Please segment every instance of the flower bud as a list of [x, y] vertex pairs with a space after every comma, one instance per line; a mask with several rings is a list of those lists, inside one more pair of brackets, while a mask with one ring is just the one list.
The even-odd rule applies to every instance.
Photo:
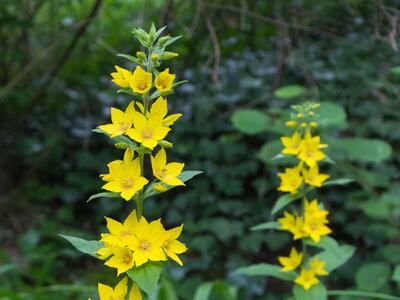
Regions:
[[160, 56], [157, 54], [152, 54], [151, 57], [152, 61], [156, 61], [159, 60]]
[[170, 142], [166, 140], [161, 140], [160, 142], [159, 140], [159, 145], [163, 148], [171, 148], [173, 147], [173, 143]]
[[168, 189], [162, 184], [157, 184], [155, 185], [154, 186], [154, 190], [159, 193], [166, 191]]
[[311, 128], [316, 128], [317, 127], [317, 123], [315, 122], [311, 122], [310, 124]]
[[127, 149], [128, 147], [128, 145], [127, 144], [123, 142], [119, 142], [119, 143], [114, 144], [115, 147], [119, 149]]
[[299, 119], [304, 117], [305, 116], [301, 113], [299, 113], [295, 116], [298, 118], [299, 118]]
[[173, 59], [174, 58], [179, 56], [179, 54], [175, 52], [165, 51], [161, 56], [160, 58], [163, 60]]
[[306, 128], [307, 127], [307, 123], [306, 122], [302, 122], [301, 125], [302, 128]]
[[139, 51], [137, 52], [136, 53], [136, 57], [137, 55], [138, 59], [142, 59], [142, 60], [146, 58], [144, 57], [146, 57], [144, 52]]
[[296, 127], [297, 126], [297, 122], [295, 121], [287, 121], [286, 124], [287, 127]]

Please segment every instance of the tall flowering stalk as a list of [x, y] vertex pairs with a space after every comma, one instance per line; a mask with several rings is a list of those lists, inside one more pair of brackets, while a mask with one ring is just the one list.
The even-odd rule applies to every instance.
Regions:
[[325, 276], [329, 274], [325, 269], [326, 261], [322, 260], [317, 257], [311, 258], [307, 251], [307, 240], [311, 239], [314, 243], [319, 244], [322, 236], [326, 236], [333, 231], [327, 226], [329, 222], [328, 217], [329, 213], [317, 199], [310, 199], [308, 193], [316, 188], [320, 188], [323, 184], [330, 176], [319, 171], [319, 164], [325, 157], [323, 150], [329, 145], [321, 144], [320, 138], [315, 131], [317, 124], [314, 120], [315, 113], [312, 111], [320, 106], [316, 103], [308, 102], [303, 105], [293, 107], [297, 112], [291, 121], [287, 121], [286, 125], [294, 130], [291, 135], [280, 138], [283, 146], [282, 154], [295, 157], [296, 165], [290, 168], [286, 168], [283, 173], [279, 173], [280, 183], [278, 190], [284, 192], [300, 196], [302, 200], [301, 210], [285, 211], [284, 216], [278, 219], [280, 225], [280, 229], [285, 230], [291, 233], [294, 240], [302, 240], [302, 249], [298, 250], [293, 246], [288, 257], [279, 257], [279, 261], [282, 266], [281, 272], [289, 272], [300, 268], [300, 274], [295, 278], [294, 282], [302, 287], [306, 290], [319, 283], [319, 276]]
[[[174, 145], [165, 139], [170, 133], [174, 124], [183, 114], [168, 114], [167, 96], [173, 94], [175, 88], [185, 81], [175, 82], [176, 77], [167, 67], [160, 72], [159, 68], [164, 61], [177, 57], [177, 53], [166, 51], [166, 48], [180, 37], [160, 36], [166, 27], [157, 30], [153, 25], [148, 33], [138, 27], [132, 32], [143, 47], [143, 51], [138, 51], [135, 56], [123, 54], [119, 55], [136, 64], [132, 71], [115, 65], [115, 71], [111, 74], [113, 82], [120, 87], [118, 91], [129, 95], [130, 99], [123, 108], [111, 107], [111, 122], [100, 126], [93, 131], [105, 134], [115, 142], [116, 148], [124, 150], [123, 157], [107, 164], [108, 172], [99, 176], [105, 182], [102, 188], [106, 191], [92, 196], [89, 200], [102, 197], [122, 198], [131, 207], [129, 215], [121, 222], [105, 216], [108, 232], [101, 234], [100, 241], [87, 241], [73, 237], [64, 236], [79, 250], [103, 260], [105, 266], [115, 269], [116, 275], [123, 277], [114, 288], [98, 283], [98, 291], [100, 299], [125, 299], [129, 288], [128, 277], [132, 282], [129, 295], [130, 300], [142, 300], [142, 290], [151, 298], [157, 294], [157, 285], [162, 269], [162, 263], [170, 259], [183, 266], [180, 255], [187, 251], [187, 246], [178, 240], [183, 228], [183, 224], [171, 229], [164, 228], [161, 219], [149, 221], [144, 217], [143, 205], [146, 198], [165, 192], [177, 186], [184, 186], [186, 181], [201, 172], [195, 171], [183, 171], [184, 163], [168, 162], [167, 151]], [[146, 160], [151, 166], [151, 170], [145, 170]]]

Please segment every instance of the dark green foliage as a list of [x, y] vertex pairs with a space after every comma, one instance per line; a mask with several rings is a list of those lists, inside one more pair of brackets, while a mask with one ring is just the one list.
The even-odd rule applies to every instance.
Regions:
[[[179, 60], [171, 62], [179, 80], [188, 79], [190, 83], [178, 87], [173, 108], [185, 115], [174, 127], [175, 160], [186, 162], [186, 170], [204, 170], [204, 173], [189, 181], [186, 189], [177, 188], [158, 198], [147, 198], [144, 208], [149, 218], [163, 215], [171, 227], [184, 220], [183, 239], [191, 250], [183, 257], [185, 268], [170, 263], [169, 278], [162, 278], [164, 295], [174, 295], [171, 289], [182, 299], [193, 299], [196, 288], [206, 281], [213, 282], [213, 299], [230, 299], [237, 294], [239, 299], [283, 299], [291, 293], [291, 285], [273, 279], [249, 278], [232, 272], [237, 268], [262, 262], [277, 264], [277, 256], [288, 251], [289, 236], [283, 232], [249, 231], [253, 226], [270, 220], [272, 206], [281, 194], [276, 191], [278, 163], [270, 160], [280, 151], [279, 138], [284, 132], [289, 106], [311, 98], [324, 102], [321, 114], [331, 118], [322, 127], [322, 139], [331, 145], [329, 155], [337, 164], [328, 167], [333, 179], [350, 178], [356, 182], [343, 186], [333, 185], [322, 189], [318, 197], [323, 198], [331, 213], [333, 236], [343, 244], [355, 245], [357, 250], [354, 257], [327, 279], [328, 290], [357, 288], [399, 294], [400, 237], [400, 186], [398, 182], [400, 128], [400, 58], [383, 36], [391, 31], [390, 24], [378, 1], [155, 1], [104, 1], [66, 59], [64, 54], [83, 20], [93, 11], [96, 1], [2, 0], [0, 11], [0, 142], [1, 147], [0, 170], [0, 299], [85, 299], [94, 293], [97, 281], [113, 284], [114, 271], [103, 267], [98, 260], [80, 255], [57, 234], [61, 232], [91, 240], [96, 239], [105, 226], [104, 215], [123, 219], [129, 213], [129, 204], [114, 198], [100, 198], [90, 207], [85, 201], [102, 186], [98, 175], [106, 170], [106, 163], [123, 155], [123, 151], [105, 146], [103, 137], [90, 130], [108, 121], [108, 106], [125, 107], [130, 99], [129, 95], [113, 93], [118, 89], [109, 80], [115, 64], [133, 68], [116, 53], [135, 53], [130, 32], [134, 26], [168, 25], [167, 31], [182, 36], [172, 51], [180, 52]], [[250, 117], [253, 123], [250, 135], [242, 134], [231, 122], [245, 122]], [[365, 284], [372, 269], [383, 276], [372, 285]], [[253, 115], [254, 110], [263, 112], [265, 117], [257, 121]], [[214, 29], [217, 35], [218, 45], [210, 37]], [[384, 1], [387, 6], [397, 6], [395, 1]], [[237, 117], [237, 110], [245, 110], [247, 114]], [[78, 228], [82, 228], [92, 236], [85, 236]], [[277, 20], [271, 22], [260, 15]], [[376, 29], [382, 36], [376, 39]], [[289, 89], [274, 91], [289, 85]], [[396, 12], [386, 7], [391, 15]]]

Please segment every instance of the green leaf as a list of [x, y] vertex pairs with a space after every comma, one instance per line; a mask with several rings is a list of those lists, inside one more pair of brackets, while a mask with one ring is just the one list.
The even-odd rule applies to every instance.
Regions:
[[213, 283], [211, 282], [204, 282], [206, 283], [202, 283], [197, 289], [195, 293], [194, 300], [207, 300], [210, 298], [212, 289], [213, 287]]
[[59, 235], [68, 241], [79, 251], [85, 254], [91, 255], [92, 256], [98, 258], [96, 252], [100, 249], [104, 247], [103, 243], [99, 241], [90, 241], [80, 238], [66, 235], [60, 234]]
[[361, 291], [351, 290], [346, 291], [344, 290], [330, 290], [332, 291], [328, 291], [328, 295], [333, 296], [341, 296], [360, 297], [364, 297], [376, 299], [391, 300], [400, 300], [400, 297], [393, 296], [381, 293], [377, 293]]
[[320, 106], [316, 112], [316, 117], [315, 119], [319, 126], [324, 127], [341, 125], [342, 126], [338, 126], [342, 128], [346, 123], [346, 114], [344, 109], [339, 105], [335, 103], [331, 102], [322, 102], [321, 101]]
[[355, 181], [354, 179], [348, 178], [341, 178], [339, 179], [329, 180], [323, 183], [323, 186], [340, 185], [345, 185]]
[[397, 265], [395, 268], [395, 269], [392, 276], [392, 280], [397, 282], [400, 283], [400, 265]]
[[357, 287], [358, 288], [365, 291], [379, 291], [383, 290], [388, 283], [390, 278], [391, 272], [389, 264], [384, 262], [374, 262], [365, 264], [358, 269], [356, 273], [355, 279]]
[[320, 284], [314, 286], [308, 290], [305, 290], [302, 286], [296, 285], [293, 288], [293, 293], [295, 297], [296, 300], [327, 300], [327, 290], [324, 285], [320, 283]]
[[355, 247], [348, 245], [343, 245], [336, 248], [335, 251], [328, 251], [326, 250], [316, 255], [320, 260], [323, 260], [327, 262], [326, 267], [326, 271], [330, 272], [334, 270], [345, 263], [345, 262], [353, 256], [355, 249]]
[[138, 286], [142, 290], [150, 297], [153, 297], [156, 293], [158, 284], [162, 270], [162, 265], [158, 262], [149, 262], [139, 267], [135, 267], [128, 271], [127, 274]]
[[87, 201], [88, 202], [89, 202], [94, 199], [99, 198], [118, 198], [121, 196], [117, 193], [109, 192], [103, 192], [99, 193], [91, 195]]
[[286, 99], [294, 98], [302, 96], [306, 94], [307, 90], [307, 89], [300, 85], [288, 85], [275, 90], [274, 95], [279, 98]]
[[393, 66], [395, 67], [391, 67], [389, 70], [391, 74], [396, 75], [400, 75], [400, 66]]
[[262, 230], [273, 229], [278, 229], [280, 228], [280, 224], [277, 222], [265, 222], [252, 227], [251, 228], [252, 231]]
[[274, 265], [265, 263], [261, 263], [261, 264], [250, 265], [250, 266], [240, 268], [236, 270], [236, 274], [237, 273], [248, 276], [269, 276], [280, 279], [288, 281], [292, 281], [297, 277], [297, 273], [293, 271], [289, 272], [282, 272], [280, 271], [281, 267], [277, 265]]
[[235, 112], [231, 118], [232, 124], [240, 131], [246, 134], [254, 135], [262, 132], [266, 131], [269, 126], [271, 122], [270, 118], [266, 114], [254, 109], [243, 109]]
[[[273, 141], [265, 143], [263, 145], [257, 154], [257, 157], [265, 163], [269, 163], [273, 162], [272, 159], [275, 159], [282, 149], [282, 145], [280, 141], [276, 140], [277, 141]], [[291, 158], [286, 156], [286, 158], [290, 159]]]
[[340, 139], [330, 140], [329, 145], [330, 143], [332, 153], [337, 157], [343, 160], [350, 160], [354, 161], [363, 162], [379, 163], [386, 160], [390, 158], [392, 154], [392, 150], [391, 145], [386, 142], [382, 140], [375, 139], [355, 138], [344, 138]]
[[[197, 171], [193, 170], [191, 171], [184, 171], [176, 178], [179, 178], [182, 182], [186, 182], [196, 176], [204, 172], [200, 171]], [[150, 184], [146, 189], [144, 194], [144, 198], [147, 198], [157, 194], [159, 194], [159, 192], [156, 192], [154, 189], [154, 185], [158, 184], [160, 182], [155, 182], [157, 183]], [[167, 188], [164, 192], [168, 191], [178, 186], [167, 186]]]
[[125, 58], [131, 61], [132, 62], [139, 64], [139, 62], [137, 58], [137, 57], [131, 55], [125, 54], [117, 54], [117, 56]]
[[290, 194], [286, 194], [277, 199], [271, 211], [272, 216], [273, 215], [277, 213], [277, 212], [281, 210], [288, 205], [296, 200], [301, 198], [301, 195], [299, 194], [292, 195]]
[[331, 237], [327, 236], [322, 236], [319, 244], [315, 242], [311, 239], [310, 238], [304, 239], [304, 242], [308, 245], [326, 250], [330, 252], [340, 251], [339, 249], [338, 251], [339, 245], [336, 240]]

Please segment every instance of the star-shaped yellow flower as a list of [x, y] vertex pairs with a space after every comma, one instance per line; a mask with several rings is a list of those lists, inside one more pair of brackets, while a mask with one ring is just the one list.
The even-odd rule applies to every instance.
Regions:
[[172, 162], [167, 164], [166, 152], [162, 147], [155, 156], [151, 156], [151, 162], [154, 176], [164, 183], [165, 183], [171, 186], [185, 185], [181, 180], [176, 177], [182, 172], [184, 167], [183, 163]]
[[291, 137], [286, 137], [288, 136], [281, 137], [281, 141], [284, 147], [284, 148], [282, 151], [283, 154], [292, 155], [297, 155], [300, 151], [300, 147], [302, 139], [301, 138], [300, 134], [296, 131]]
[[183, 264], [177, 254], [181, 254], [187, 251], [187, 247], [181, 242], [177, 240], [181, 233], [183, 228], [183, 223], [182, 225], [166, 231], [164, 235], [163, 249], [166, 255], [175, 261], [180, 265], [182, 266]]
[[303, 168], [302, 172], [304, 180], [309, 185], [317, 187], [321, 187], [324, 181], [326, 181], [330, 176], [331, 175], [320, 173], [319, 174], [319, 169], [317, 164], [316, 164], [308, 170], [305, 168]]
[[326, 276], [329, 274], [325, 269], [326, 262], [318, 259], [319, 258], [315, 258], [310, 261], [310, 269], [317, 275], [322, 276]]
[[281, 272], [288, 272], [294, 270], [301, 264], [303, 257], [303, 253], [299, 252], [293, 247], [291, 250], [289, 257], [281, 257], [283, 256], [278, 257], [278, 259], [280, 263], [283, 267], [281, 268]]
[[123, 68], [119, 67], [120, 66], [115, 66], [116, 72], [111, 73], [112, 79], [113, 77], [112, 82], [123, 88], [128, 88], [129, 86], [129, 81], [132, 76], [132, 72]]
[[143, 216], [139, 221], [137, 229], [133, 237], [129, 239], [128, 243], [128, 247], [133, 251], [133, 258], [135, 265], [139, 267], [148, 261], [163, 261], [167, 260], [164, 252], [162, 247], [163, 245], [163, 239], [165, 231], [159, 219], [148, 224], [148, 222]]
[[129, 85], [133, 91], [139, 94], [143, 94], [147, 92], [151, 89], [152, 85], [152, 74], [149, 72], [144, 71], [140, 66], [137, 66], [132, 75], [129, 79]]
[[124, 112], [116, 108], [111, 107], [111, 118], [112, 124], [101, 125], [97, 127], [102, 130], [111, 135], [112, 138], [125, 134], [129, 128], [131, 128], [133, 121], [133, 113], [135, 110], [134, 106], [134, 102], [131, 102], [126, 109], [126, 111]]
[[156, 76], [155, 81], [155, 86], [161, 93], [170, 91], [172, 87], [173, 82], [175, 78], [175, 74], [170, 74], [169, 72], [169, 68], [168, 68], [161, 72]]
[[149, 118], [140, 113], [135, 111], [134, 114], [134, 120], [133, 127], [127, 131], [127, 135], [134, 140], [140, 143], [144, 146], [148, 148], [153, 149], [157, 145], [159, 141], [165, 138], [168, 133], [171, 129], [163, 126], [163, 120], [161, 116], [157, 114], [153, 114], [149, 116]]
[[[114, 290], [112, 287], [99, 283], [98, 284], [98, 291], [100, 299], [101, 300], [111, 300], [109, 299], [116, 300], [125, 300], [125, 297], [128, 291], [128, 281], [127, 277], [125, 277], [115, 286]], [[129, 300], [133, 300], [130, 295]]]
[[327, 221], [323, 218], [319, 218], [314, 216], [314, 215], [309, 214], [305, 214], [304, 217], [304, 222], [302, 230], [304, 231], [304, 233], [317, 243], [319, 243], [322, 235], [323, 236], [327, 235], [332, 232], [330, 228], [325, 225]]
[[131, 250], [125, 247], [123, 248], [118, 246], [114, 246], [112, 247], [113, 255], [109, 260], [105, 262], [105, 265], [117, 269], [117, 274], [118, 276], [134, 267], [135, 263], [133, 256], [133, 254]]
[[320, 144], [320, 137], [318, 136], [312, 137], [310, 132], [308, 131], [307, 131], [304, 138], [301, 143], [300, 148], [300, 152], [298, 156], [298, 158], [306, 163], [309, 167], [313, 167], [317, 162], [322, 160], [325, 156], [323, 152], [319, 150], [328, 146], [324, 144]]
[[299, 166], [292, 168], [286, 168], [284, 173], [279, 173], [278, 176], [280, 177], [281, 181], [280, 185], [278, 189], [280, 191], [285, 192], [289, 192], [292, 194], [298, 193], [297, 192], [303, 181], [303, 179], [301, 175], [300, 174], [301, 167], [299, 164]]
[[131, 200], [135, 193], [142, 189], [149, 181], [141, 175], [141, 171], [140, 164], [138, 158], [131, 160], [124, 160], [125, 161], [113, 162], [108, 165], [109, 169], [109, 174], [105, 174], [106, 179], [107, 183], [101, 188], [113, 192], [120, 193], [121, 197], [127, 201]]
[[306, 290], [308, 290], [313, 286], [319, 283], [319, 279], [315, 276], [315, 274], [313, 270], [308, 270], [303, 268], [301, 271], [299, 276], [295, 279], [295, 283], [301, 286]]
[[168, 107], [167, 100], [160, 96], [152, 105], [150, 109], [150, 115], [158, 114], [162, 119], [163, 126], [168, 127], [174, 124], [176, 120], [177, 120], [183, 115], [181, 114], [174, 114], [167, 116], [168, 111]]

